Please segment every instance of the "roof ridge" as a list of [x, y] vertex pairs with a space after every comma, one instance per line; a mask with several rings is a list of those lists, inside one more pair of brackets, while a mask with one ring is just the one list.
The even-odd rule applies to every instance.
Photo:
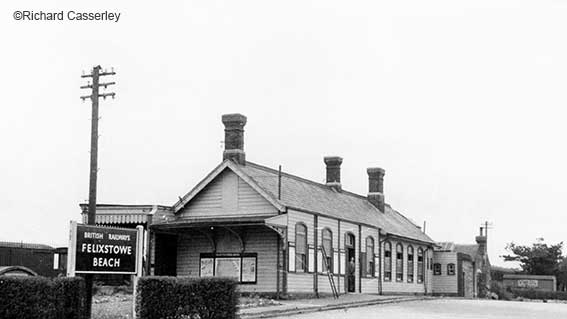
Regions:
[[52, 246], [45, 244], [30, 242], [24, 242], [4, 241], [0, 241], [0, 247], [18, 248], [39, 249], [54, 249]]
[[[328, 190], [332, 188], [322, 183], [319, 183], [309, 179], [281, 171], [282, 175], [299, 180], [303, 182], [309, 183], [314, 185]], [[248, 161], [246, 161], [246, 164], [252, 164], [252, 166], [256, 166], [257, 168], [267, 170], [277, 174], [279, 171], [269, 167], [263, 165]], [[360, 198], [361, 199], [367, 200], [367, 197], [347, 190], [342, 189], [340, 193], [345, 193], [348, 195]]]

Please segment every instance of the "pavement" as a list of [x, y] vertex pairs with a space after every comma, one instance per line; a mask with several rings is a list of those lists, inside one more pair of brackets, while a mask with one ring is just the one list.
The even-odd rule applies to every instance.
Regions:
[[287, 316], [282, 315], [273, 319], [285, 319], [289, 318], [300, 319], [360, 319], [364, 318], [397, 319], [401, 318], [408, 319], [522, 319], [567, 319], [567, 304], [561, 303], [554, 303], [509, 301], [478, 299], [434, 298], [430, 300], [416, 301], [400, 303], [393, 303], [381, 305], [372, 305], [363, 307], [349, 308], [320, 312]]
[[337, 299], [331, 297], [307, 299], [285, 300], [278, 300], [278, 305], [255, 307], [240, 309], [238, 313], [239, 318], [244, 319], [269, 318], [309, 313], [313, 312], [333, 310], [368, 306], [381, 304], [405, 302], [428, 299], [431, 297], [421, 296], [391, 296], [368, 294], [349, 294], [342, 295]]

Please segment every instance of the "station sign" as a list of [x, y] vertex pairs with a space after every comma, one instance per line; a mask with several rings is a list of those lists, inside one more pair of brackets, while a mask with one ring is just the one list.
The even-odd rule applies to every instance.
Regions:
[[69, 258], [73, 268], [73, 273], [116, 274], [136, 274], [138, 271], [138, 258], [141, 253], [140, 236], [140, 231], [136, 229], [113, 228], [71, 223], [71, 234], [69, 250]]

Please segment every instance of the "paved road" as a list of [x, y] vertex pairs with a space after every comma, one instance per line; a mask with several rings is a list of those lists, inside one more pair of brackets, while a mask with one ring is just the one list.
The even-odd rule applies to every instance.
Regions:
[[499, 319], [567, 319], [567, 304], [557, 303], [508, 302], [504, 301], [447, 299], [432, 300], [380, 305], [342, 310], [322, 312], [290, 316], [294, 318], [329, 319], [362, 319], [366, 318], [395, 319], [401, 318], [406, 319], [470, 319], [474, 318]]

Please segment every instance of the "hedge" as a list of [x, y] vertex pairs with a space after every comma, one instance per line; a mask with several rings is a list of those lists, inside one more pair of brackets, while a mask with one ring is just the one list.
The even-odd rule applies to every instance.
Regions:
[[138, 319], [161, 319], [194, 318], [206, 319], [221, 318], [235, 318], [238, 300], [237, 289], [237, 284], [234, 280], [226, 278], [195, 278], [173, 277], [143, 277], [138, 280], [136, 299], [136, 313]]
[[511, 289], [511, 292], [517, 297], [521, 297], [529, 299], [554, 300], [567, 300], [567, 292], [563, 291], [546, 291], [530, 289]]
[[22, 318], [31, 319], [85, 319], [86, 301], [84, 280], [78, 277], [66, 278], [24, 277], [6, 277], [0, 277], [0, 318], [5, 319], [18, 319]]

